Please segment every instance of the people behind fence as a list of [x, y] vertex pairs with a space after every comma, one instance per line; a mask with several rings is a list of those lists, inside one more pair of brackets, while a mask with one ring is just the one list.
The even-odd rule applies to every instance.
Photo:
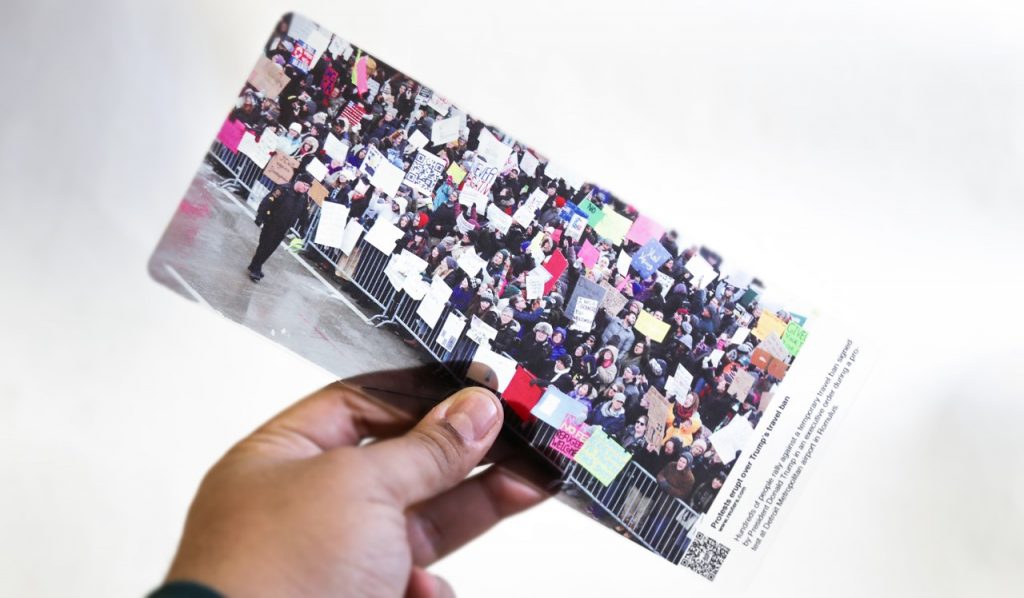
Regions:
[[[233, 114], [257, 135], [267, 129], [290, 141], [284, 150], [301, 159], [316, 157], [327, 166], [327, 201], [344, 204], [367, 231], [380, 218], [404, 231], [393, 252], [410, 251], [426, 261], [424, 279], [441, 278], [453, 291], [449, 301], [455, 308], [495, 329], [491, 350], [511, 357], [536, 377], [536, 385], [553, 386], [587, 408], [587, 422], [615, 438], [668, 493], [706, 511], [736, 456], [718, 454], [710, 435], [737, 417], [758, 423], [761, 403], [778, 381], [750, 364], [756, 337], [733, 338], [741, 326], [753, 329], [762, 313], [771, 313], [788, 323], [790, 314], [761, 307], [758, 295], [722, 280], [719, 255], [699, 246], [686, 246], [673, 230], [656, 239], [671, 257], [646, 276], [633, 267], [622, 273], [617, 266], [620, 248], [635, 256], [638, 243], [605, 239], [588, 223], [578, 235], [568, 228], [585, 199], [598, 208], [609, 207], [632, 221], [635, 210], [604, 189], [548, 175], [549, 163], [542, 158], [529, 175], [527, 149], [519, 143], [485, 195], [488, 203], [511, 217], [538, 188], [545, 198], [526, 227], [515, 221], [505, 234], [481, 204], [460, 201], [468, 182], [446, 173], [427, 195], [403, 185], [393, 197], [374, 187], [369, 176], [356, 170], [373, 147], [394, 165], [408, 169], [418, 149], [409, 139], [417, 132], [430, 139], [432, 124], [442, 116], [423, 102], [420, 85], [378, 60], [368, 74], [371, 91], [361, 91], [351, 76], [363, 54], [326, 52], [307, 74], [289, 62], [291, 39], [282, 33], [267, 49], [267, 57], [284, 65], [290, 81], [277, 97], [265, 97], [250, 86], [245, 89]], [[598, 309], [590, 326], [578, 324], [566, 305], [581, 279], [611, 285], [629, 299], [615, 314]], [[461, 137], [446, 144], [425, 143], [423, 150], [468, 173], [483, 159], [478, 151], [484, 123], [467, 115]], [[540, 297], [529, 296], [527, 275], [559, 253], [569, 264]], [[672, 402], [663, 436], [650, 443], [645, 437], [651, 425], [646, 395], [652, 387]], [[651, 338], [637, 327], [643, 312], [670, 327], [662, 339]], [[698, 256], [716, 269], [714, 283], [696, 280], [686, 264]], [[460, 255], [474, 250], [486, 263], [473, 277], [457, 264]], [[349, 146], [346, 160], [332, 159], [323, 149], [329, 133]], [[753, 376], [754, 383], [743, 397], [730, 392], [730, 386], [740, 371]], [[673, 392], [668, 381], [681, 367], [692, 380], [685, 392]], [[322, 84], [328, 69], [342, 74], [328, 90]], [[597, 260], [581, 258], [584, 247], [597, 249]], [[507, 139], [500, 130], [485, 128], [499, 139]]]

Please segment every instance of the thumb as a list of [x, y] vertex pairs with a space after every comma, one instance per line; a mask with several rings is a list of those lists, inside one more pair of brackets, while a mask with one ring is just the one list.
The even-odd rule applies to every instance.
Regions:
[[461, 390], [433, 408], [418, 424], [403, 436], [378, 442], [363, 448], [363, 457], [370, 461], [370, 467], [379, 474], [379, 482], [391, 498], [404, 507], [420, 502], [453, 487], [464, 479], [482, 459], [497, 436], [503, 420], [503, 413], [497, 398], [485, 389], [473, 387]]

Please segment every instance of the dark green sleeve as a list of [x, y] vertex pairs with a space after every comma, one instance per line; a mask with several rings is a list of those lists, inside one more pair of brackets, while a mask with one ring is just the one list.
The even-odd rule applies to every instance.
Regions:
[[164, 584], [159, 588], [149, 594], [147, 598], [225, 598], [222, 594], [204, 585], [195, 582], [185, 581], [173, 581]]

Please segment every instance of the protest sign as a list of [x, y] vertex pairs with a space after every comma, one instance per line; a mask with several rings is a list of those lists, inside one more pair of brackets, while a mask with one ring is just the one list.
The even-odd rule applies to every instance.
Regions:
[[467, 373], [467, 378], [498, 392], [503, 392], [507, 387], [515, 371], [516, 365], [515, 361], [491, 350], [487, 347], [479, 345], [473, 357], [473, 361]]
[[476, 277], [477, 273], [486, 265], [486, 260], [479, 256], [474, 249], [470, 248], [468, 250], [461, 253], [457, 259], [457, 263], [458, 267], [467, 273], [471, 277]]
[[597, 263], [600, 257], [600, 253], [594, 245], [588, 240], [584, 240], [583, 244], [577, 253], [577, 256], [586, 267], [589, 270], [593, 268]]
[[631, 458], [631, 455], [601, 429], [594, 429], [589, 437], [573, 458], [575, 462], [579, 464], [598, 480], [602, 485], [607, 486], [612, 483]]
[[615, 267], [617, 272], [622, 276], [626, 276], [632, 263], [632, 257], [623, 249], [621, 249], [617, 258]]
[[408, 141], [411, 146], [417, 149], [423, 148], [429, 141], [429, 140], [419, 129], [415, 129], [410, 135]]
[[741, 369], [737, 369], [734, 374], [732, 381], [726, 392], [731, 395], [741, 402], [745, 400], [749, 394], [756, 380], [755, 377], [745, 370]]
[[335, 248], [341, 248], [350, 208], [341, 204], [326, 202], [321, 208], [314, 243]]
[[587, 415], [587, 407], [583, 404], [570, 397], [554, 386], [548, 386], [539, 400], [530, 410], [531, 414], [554, 428], [559, 428], [568, 415], [579, 421], [585, 420]]
[[340, 140], [331, 133], [328, 133], [324, 146], [324, 151], [332, 160], [336, 160], [340, 162], [344, 162], [348, 156], [349, 146], [347, 143]]
[[435, 186], [442, 176], [446, 165], [444, 159], [423, 150], [418, 150], [412, 164], [404, 178], [404, 184], [414, 190], [426, 195], [431, 195]]
[[432, 126], [431, 133], [431, 143], [439, 145], [443, 145], [459, 139], [460, 119], [453, 117], [442, 120], [436, 120]]
[[428, 293], [420, 302], [416, 310], [416, 315], [420, 317], [426, 325], [432, 329], [435, 328], [438, 321], [445, 307], [445, 302], [438, 299]]
[[661, 266], [671, 258], [671, 254], [664, 248], [658, 240], [652, 239], [642, 246], [633, 254], [631, 265], [643, 278], [647, 278], [654, 274]]
[[327, 175], [327, 167], [318, 159], [314, 157], [307, 164], [305, 170], [317, 180], [322, 182]]
[[435, 92], [433, 92], [427, 104], [427, 106], [433, 109], [441, 116], [447, 115], [452, 103], [446, 98]]
[[682, 364], [678, 364], [675, 373], [666, 381], [665, 388], [666, 396], [679, 398], [683, 397], [690, 391], [694, 377]]
[[780, 338], [774, 334], [767, 334], [764, 338], [758, 345], [758, 347], [763, 349], [769, 353], [773, 358], [785, 361], [790, 358], [790, 354]]
[[357, 219], [353, 218], [346, 225], [340, 248], [345, 255], [350, 255], [363, 233], [364, 229]]
[[535, 172], [539, 162], [537, 158], [529, 151], [524, 151], [522, 157], [519, 162], [519, 166], [522, 172], [526, 173], [527, 175], [531, 177], [535, 176]]
[[587, 224], [592, 227], [596, 226], [604, 217], [604, 213], [600, 206], [594, 203], [588, 198], [582, 201], [579, 205], [579, 209], [587, 215]]
[[256, 89], [267, 97], [278, 97], [286, 85], [290, 82], [290, 78], [286, 75], [282, 67], [264, 56], [260, 56], [255, 67], [249, 76], [247, 81]]
[[456, 312], [452, 311], [448, 316], [437, 338], [437, 343], [449, 353], [453, 350], [465, 327], [465, 318]]
[[606, 312], [609, 317], [616, 317], [628, 303], [628, 298], [614, 288], [611, 284], [606, 281], [601, 281], [600, 285], [605, 291], [605, 295], [600, 307]]
[[277, 152], [269, 161], [263, 173], [268, 179], [277, 184], [285, 184], [290, 183], [296, 169], [299, 165], [299, 161], [295, 158], [283, 153]]
[[669, 275], [661, 271], [657, 271], [655, 274], [655, 279], [657, 283], [661, 285], [661, 296], [665, 299], [676, 283], [675, 279]]
[[470, 321], [470, 326], [466, 336], [478, 344], [484, 345], [489, 341], [496, 339], [497, 334], [497, 330], [484, 322], [474, 314]]
[[376, 167], [370, 179], [371, 184], [388, 196], [395, 196], [405, 176], [405, 172], [400, 168], [383, 159]]
[[540, 400], [544, 393], [544, 387], [532, 384], [536, 377], [522, 366], [517, 365], [514, 373], [506, 389], [502, 394], [502, 398], [523, 422], [529, 422], [534, 419], [530, 412]]
[[606, 205], [603, 209], [603, 216], [597, 224], [593, 226], [596, 233], [602, 237], [608, 240], [614, 245], [620, 245], [633, 222], [627, 218], [617, 213], [612, 206]]
[[604, 287], [584, 277], [579, 277], [577, 281], [569, 300], [566, 305], [566, 314], [571, 315], [575, 314], [577, 301], [582, 298], [592, 299], [595, 313], [597, 309], [603, 301], [606, 292]]
[[493, 167], [499, 168], [503, 166], [506, 162], [513, 149], [512, 147], [503, 143], [499, 140], [485, 127], [480, 130], [478, 141], [477, 155]]
[[452, 162], [446, 172], [447, 175], [451, 177], [453, 181], [456, 185], [460, 184], [467, 175], [467, 171], [460, 166], [457, 162]]
[[548, 447], [568, 458], [573, 459], [590, 436], [593, 428], [578, 420], [570, 415], [565, 418], [558, 430], [552, 437]]
[[488, 196], [466, 186], [458, 194], [458, 199], [459, 203], [467, 207], [475, 206], [479, 215], [479, 213], [483, 213], [488, 201], [489, 201]]
[[587, 224], [587, 220], [585, 217], [578, 214], [573, 214], [564, 234], [575, 241], [579, 240], [585, 230]]
[[664, 234], [664, 228], [656, 221], [644, 215], [639, 215], [631, 226], [627, 234], [626, 239], [641, 245], [645, 245], [650, 240], [659, 241]]
[[793, 356], [797, 355], [802, 347], [807, 337], [807, 332], [798, 322], [791, 321], [788, 325], [781, 339], [788, 353]]
[[323, 206], [323, 204], [329, 195], [329, 193], [326, 187], [318, 181], [313, 180], [307, 195], [319, 206]]
[[489, 164], [483, 162], [477, 161], [473, 165], [468, 174], [465, 185], [482, 194], [487, 195], [498, 175], [498, 168]]
[[670, 325], [668, 323], [658, 319], [646, 310], [641, 310], [637, 318], [634, 328], [653, 342], [662, 342], [670, 329]]
[[788, 324], [781, 319], [775, 314], [768, 311], [763, 311], [760, 315], [756, 326], [753, 331], [754, 336], [761, 340], [769, 335], [773, 335], [781, 337], [786, 331]]
[[730, 339], [728, 344], [735, 345], [739, 345], [745, 342], [748, 337], [750, 333], [749, 328], [740, 326], [734, 333]]
[[490, 204], [487, 208], [487, 218], [490, 224], [497, 230], [503, 234], [508, 234], [509, 229], [512, 224], [512, 217], [503, 211], [495, 204]]
[[736, 459], [737, 453], [743, 450], [753, 434], [753, 427], [746, 418], [737, 416], [723, 427], [712, 433], [709, 439], [710, 443], [720, 457], [722, 462], [727, 465]]
[[412, 276], [407, 276], [401, 290], [414, 301], [420, 301], [426, 296], [430, 289], [430, 283], [421, 276], [414, 275]]
[[665, 435], [668, 420], [672, 412], [672, 407], [669, 401], [653, 386], [644, 394], [644, 399], [647, 404], [647, 412], [648, 418], [647, 429], [644, 437], [647, 442], [660, 447]]
[[600, 301], [585, 297], [578, 297], [575, 303], [572, 315], [572, 320], [571, 329], [585, 332], [589, 332], [593, 327], [594, 322]]
[[240, 143], [246, 131], [246, 127], [244, 123], [238, 120], [232, 120], [229, 118], [224, 121], [216, 139], [219, 141], [232, 152], [237, 152]]
[[691, 274], [694, 286], [701, 289], [706, 288], [718, 275], [713, 266], [699, 254], [695, 254], [685, 263], [685, 270]]
[[403, 231], [389, 222], [382, 218], [377, 218], [372, 226], [365, 236], [368, 243], [386, 254], [392, 253], [398, 240], [404, 235]]
[[548, 294], [552, 292], [563, 273], [568, 266], [568, 262], [559, 250], [555, 250], [543, 263], [543, 267], [548, 271], [551, 276], [545, 283], [544, 290], [544, 294]]

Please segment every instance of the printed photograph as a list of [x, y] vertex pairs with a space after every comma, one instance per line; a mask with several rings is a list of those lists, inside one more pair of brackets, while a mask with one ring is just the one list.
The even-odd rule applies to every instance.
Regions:
[[441, 94], [298, 14], [289, 14], [278, 22], [228, 114], [151, 260], [150, 272], [159, 282], [274, 341], [341, 377], [428, 365], [458, 384], [480, 384], [495, 390], [506, 405], [506, 429], [561, 475], [561, 498], [585, 514], [673, 563], [683, 563], [693, 525], [708, 511], [808, 336], [806, 317], [772, 301], [762, 280], [726, 265], [719, 253], [695, 241], [700, 230], [674, 230], [497, 128], [479, 120]]

